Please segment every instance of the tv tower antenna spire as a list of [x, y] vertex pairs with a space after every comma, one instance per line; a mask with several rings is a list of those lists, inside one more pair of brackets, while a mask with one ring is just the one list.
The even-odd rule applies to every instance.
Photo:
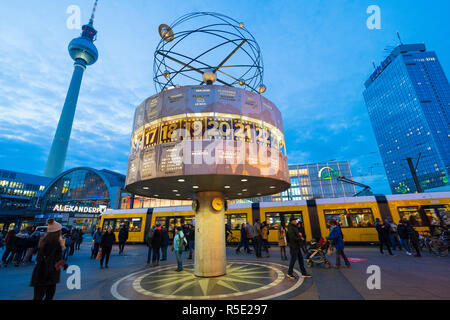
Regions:
[[63, 172], [69, 142], [74, 118], [80, 89], [82, 80], [83, 74], [87, 66], [95, 63], [98, 58], [98, 51], [94, 43], [97, 33], [93, 26], [98, 0], [95, 0], [93, 10], [88, 24], [82, 26], [82, 33], [80, 37], [74, 39], [70, 42], [68, 47], [69, 53], [74, 62], [74, 70], [65, 101], [52, 144], [44, 172], [44, 176], [54, 178]]

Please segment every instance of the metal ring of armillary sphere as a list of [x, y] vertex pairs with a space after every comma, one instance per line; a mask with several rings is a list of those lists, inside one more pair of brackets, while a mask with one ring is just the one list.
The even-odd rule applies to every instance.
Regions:
[[205, 84], [205, 82], [216, 81], [222, 85], [242, 87], [258, 93], [263, 93], [267, 90], [263, 82], [263, 61], [259, 46], [255, 39], [245, 27], [244, 24], [222, 14], [206, 12], [198, 12], [184, 15], [170, 25], [162, 24], [158, 27], [161, 39], [154, 53], [154, 79], [155, 87], [158, 92], [173, 87], [196, 84]]

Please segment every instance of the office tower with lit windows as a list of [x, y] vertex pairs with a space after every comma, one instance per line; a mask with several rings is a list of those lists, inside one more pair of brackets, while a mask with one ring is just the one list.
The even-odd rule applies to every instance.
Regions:
[[406, 158], [413, 158], [413, 169], [419, 159], [415, 172], [422, 190], [434, 189], [431, 191], [449, 190], [450, 154], [450, 86], [447, 78], [435, 52], [426, 50], [425, 44], [414, 44], [404, 45], [397, 46], [375, 71], [365, 83], [365, 90], [363, 94], [391, 189], [393, 193], [412, 193], [418, 191]]

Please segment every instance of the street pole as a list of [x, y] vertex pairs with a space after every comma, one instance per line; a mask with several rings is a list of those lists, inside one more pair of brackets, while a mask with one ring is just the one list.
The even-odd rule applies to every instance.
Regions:
[[416, 169], [414, 167], [412, 160], [414, 158], [409, 157], [405, 159], [403, 159], [407, 161], [413, 178], [416, 188], [418, 193], [423, 193], [423, 191], [421, 187], [416, 173]]

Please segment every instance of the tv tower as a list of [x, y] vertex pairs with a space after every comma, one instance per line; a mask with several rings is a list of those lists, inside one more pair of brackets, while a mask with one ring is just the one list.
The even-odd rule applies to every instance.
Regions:
[[98, 51], [93, 42], [96, 40], [97, 31], [94, 28], [93, 24], [98, 1], [96, 0], [93, 9], [89, 23], [82, 26], [82, 33], [80, 37], [74, 39], [70, 42], [68, 47], [69, 53], [74, 62], [74, 69], [72, 77], [63, 108], [47, 161], [44, 176], [53, 178], [63, 172], [65, 160], [71, 133], [79, 93], [82, 80], [83, 74], [87, 66], [95, 63], [98, 58]]

